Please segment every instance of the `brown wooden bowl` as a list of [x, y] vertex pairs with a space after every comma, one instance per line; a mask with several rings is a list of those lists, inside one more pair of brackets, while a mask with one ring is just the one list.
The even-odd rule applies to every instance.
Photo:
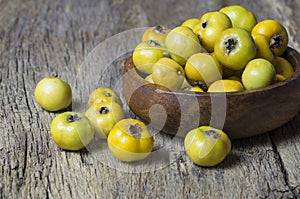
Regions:
[[123, 92], [127, 103], [131, 111], [151, 126], [168, 134], [180, 136], [184, 136], [192, 129], [196, 128], [201, 125], [210, 125], [224, 130], [232, 139], [248, 137], [264, 133], [281, 126], [291, 120], [300, 110], [300, 54], [295, 50], [289, 47], [283, 56], [294, 66], [295, 71], [293, 75], [284, 81], [276, 83], [264, 88], [255, 90], [232, 93], [195, 93], [190, 91], [178, 90], [171, 90], [159, 85], [152, 84], [143, 79], [136, 69], [130, 56], [126, 61], [123, 73]]

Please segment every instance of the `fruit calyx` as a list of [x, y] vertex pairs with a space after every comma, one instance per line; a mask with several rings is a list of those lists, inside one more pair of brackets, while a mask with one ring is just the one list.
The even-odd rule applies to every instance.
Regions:
[[106, 107], [104, 106], [100, 108], [99, 111], [100, 114], [107, 114], [109, 111], [110, 110]]
[[128, 128], [129, 134], [136, 138], [136, 139], [140, 139], [141, 137], [142, 128], [141, 127], [139, 124], [132, 124], [128, 126]]
[[208, 21], [206, 21], [202, 23], [201, 26], [204, 30], [208, 25]]
[[178, 70], [176, 72], [178, 76], [181, 76], [182, 75], [182, 71]]
[[81, 119], [81, 117], [77, 114], [68, 114], [67, 117], [67, 119], [66, 119], [68, 123], [77, 122], [75, 121], [80, 121]]
[[227, 52], [224, 52], [228, 55], [234, 50], [236, 46], [238, 41], [232, 38], [228, 38], [230, 39], [226, 40], [224, 44], [225, 44], [225, 51]]
[[108, 97], [112, 97], [112, 94], [109, 92], [105, 92], [105, 96]]
[[210, 138], [215, 140], [221, 137], [220, 133], [213, 129], [207, 129], [209, 130], [205, 130], [203, 131], [206, 136], [210, 137]]
[[273, 49], [283, 45], [283, 40], [282, 35], [278, 34], [279, 35], [274, 35], [270, 40], [270, 47]]
[[198, 87], [204, 90], [207, 90], [208, 88], [207, 84], [205, 82], [198, 80], [200, 81], [195, 81], [194, 84]]
[[154, 31], [157, 33], [162, 34], [166, 34], [166, 28], [162, 26], [158, 25], [154, 27]]
[[154, 40], [148, 40], [147, 42], [149, 46], [154, 47], [162, 47], [162, 45], [158, 42]]

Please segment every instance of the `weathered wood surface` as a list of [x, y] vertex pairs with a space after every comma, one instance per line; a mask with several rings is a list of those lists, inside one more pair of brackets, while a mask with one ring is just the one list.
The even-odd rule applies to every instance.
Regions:
[[[102, 42], [118, 33], [135, 28], [147, 27], [159, 24], [174, 27], [187, 18], [198, 17], [206, 11], [216, 10], [223, 6], [240, 2], [232, 0], [199, 1], [153, 0], [149, 1], [129, 0], [74, 1], [68, 0], [63, 1], [57, 0], [40, 1], [2, 0], [0, 4], [0, 94], [1, 98], [0, 125], [0, 198], [300, 198], [300, 144], [300, 115], [296, 116], [291, 122], [269, 133], [251, 138], [233, 141], [233, 148], [230, 154], [222, 164], [212, 168], [202, 168], [192, 164], [183, 151], [182, 140], [178, 138], [172, 139], [165, 135], [156, 135], [156, 148], [162, 147], [159, 154], [155, 154], [142, 164], [126, 164], [116, 161], [107, 151], [104, 141], [96, 141], [86, 150], [75, 152], [62, 151], [52, 142], [49, 133], [49, 126], [56, 113], [49, 113], [37, 105], [33, 96], [33, 91], [37, 82], [42, 78], [49, 75], [57, 75], [71, 84], [74, 92], [73, 110], [84, 111], [85, 107], [86, 94], [97, 85], [111, 85], [120, 90], [120, 78], [123, 61], [122, 57], [114, 62], [108, 70], [99, 69], [98, 76], [89, 70], [83, 70], [83, 64], [90, 52]], [[272, 18], [279, 20], [287, 27], [290, 37], [290, 46], [299, 51], [300, 38], [299, 34], [300, 14], [300, 2], [295, 0], [264, 1], [256, 0], [247, 0], [240, 3], [258, 14], [259, 19]], [[107, 55], [121, 47], [107, 46]], [[134, 34], [126, 38], [135, 42]]]

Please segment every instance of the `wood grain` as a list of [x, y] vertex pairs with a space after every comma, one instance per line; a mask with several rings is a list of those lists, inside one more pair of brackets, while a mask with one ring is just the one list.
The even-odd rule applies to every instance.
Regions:
[[[269, 133], [255, 137], [233, 141], [233, 148], [229, 156], [218, 166], [211, 168], [204, 168], [194, 165], [184, 153], [182, 139], [155, 133], [155, 143], [158, 156], [150, 157], [151, 165], [141, 163], [127, 164], [116, 161], [107, 150], [104, 141], [95, 140], [87, 149], [79, 152], [69, 152], [61, 150], [53, 143], [49, 134], [49, 125], [57, 113], [50, 113], [38, 106], [33, 97], [33, 92], [36, 84], [41, 78], [51, 75], [57, 76], [69, 82], [74, 92], [73, 109], [82, 111], [86, 108], [84, 103], [88, 89], [93, 89], [93, 85], [85, 84], [91, 79], [95, 79], [98, 85], [109, 85], [118, 87], [124, 61], [121, 57], [112, 63], [108, 71], [99, 66], [98, 74], [89, 74], [81, 69], [84, 62], [93, 49], [110, 37], [127, 30], [160, 24], [174, 27], [187, 18], [200, 15], [207, 11], [216, 10], [225, 5], [239, 3], [233, 0], [197, 1], [154, 0], [150, 1], [128, 0], [91, 0], [87, 1], [79, 0], [52, 0], [40, 1], [2, 0], [0, 4], [0, 107], [0, 198], [298, 198], [300, 194], [299, 165], [300, 118], [299, 114], [289, 123]], [[267, 18], [279, 19], [286, 26], [290, 36], [291, 46], [299, 51], [300, 38], [298, 24], [300, 24], [299, 2], [294, 0], [270, 1], [247, 0], [240, 3], [257, 13], [260, 19]], [[107, 46], [107, 54], [116, 50]], [[124, 108], [128, 110], [125, 103]]]

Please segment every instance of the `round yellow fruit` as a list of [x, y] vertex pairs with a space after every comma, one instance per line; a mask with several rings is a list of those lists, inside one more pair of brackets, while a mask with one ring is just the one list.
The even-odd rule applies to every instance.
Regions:
[[64, 81], [59, 78], [53, 77], [47, 77], [40, 80], [36, 86], [34, 93], [34, 96], [37, 102], [40, 106], [46, 110], [51, 111], [56, 111], [61, 110], [66, 108], [71, 105], [72, 99], [72, 93], [71, 88], [68, 83]]

